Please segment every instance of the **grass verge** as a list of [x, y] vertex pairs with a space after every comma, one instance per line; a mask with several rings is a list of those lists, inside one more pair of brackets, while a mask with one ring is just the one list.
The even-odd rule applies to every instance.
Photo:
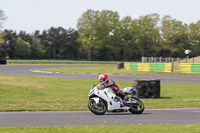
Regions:
[[66, 67], [68, 68], [65, 67], [61, 68], [49, 68], [37, 69], [37, 71], [44, 71], [53, 72], [70, 73], [103, 73], [101, 72], [105, 73], [120, 74], [125, 74], [142, 75], [193, 75], [200, 76], [200, 73], [185, 73], [175, 72], [171, 73], [163, 72], [140, 72], [131, 70], [127, 70], [123, 69], [117, 70], [117, 68], [115, 67]]
[[134, 133], [132, 132], [137, 133], [199, 133], [200, 129], [200, 124], [193, 124], [173, 125], [159, 125], [154, 124], [156, 125], [149, 124], [151, 125], [103, 125], [79, 126], [67, 126], [47, 127], [41, 127], [43, 126], [37, 127], [0, 127], [0, 133], [86, 133], [84, 132], [91, 133]]
[[117, 64], [117, 61], [83, 61], [67, 60], [7, 60], [7, 63], [10, 64]]
[[[36, 77], [20, 76], [0, 75], [0, 111], [40, 111], [51, 110], [55, 111], [60, 110], [88, 110], [87, 106], [88, 98], [88, 93], [90, 89], [93, 84], [97, 84], [98, 80], [78, 80], [66, 79], [52, 78]], [[146, 109], [163, 108], [194, 108], [199, 107], [200, 103], [200, 84], [177, 84], [161, 83], [161, 98], [157, 99], [142, 99], [145, 105]], [[130, 82], [123, 82], [117, 81], [116, 83], [122, 88], [130, 86]]]

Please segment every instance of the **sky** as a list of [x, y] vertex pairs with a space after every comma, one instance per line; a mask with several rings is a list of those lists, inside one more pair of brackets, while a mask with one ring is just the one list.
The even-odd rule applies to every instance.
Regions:
[[188, 24], [192, 23], [196, 23], [200, 18], [200, 10], [199, 6], [200, 4], [200, 0], [0, 0], [0, 10], [3, 10], [7, 18], [2, 25], [4, 30], [5, 29], [13, 30], [18, 32], [22, 30], [28, 32], [26, 33], [31, 33], [37, 30], [43, 31], [48, 29], [51, 27], [58, 27], [60, 26], [66, 29], [71, 28], [69, 27], [76, 29], [76, 25], [81, 15], [89, 9], [102, 11], [103, 10], [108, 10], [117, 11], [122, 19], [124, 16], [131, 16], [133, 20], [148, 14], [157, 13], [159, 14], [161, 19], [165, 15], [169, 15], [173, 18], [181, 21]]

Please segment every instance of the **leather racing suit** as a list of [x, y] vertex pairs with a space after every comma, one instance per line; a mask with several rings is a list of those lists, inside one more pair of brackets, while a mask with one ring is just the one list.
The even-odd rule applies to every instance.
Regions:
[[114, 84], [116, 83], [111, 79], [109, 79], [109, 80], [102, 84], [103, 88], [108, 88], [108, 87], [112, 88], [113, 92], [118, 96], [122, 98], [124, 100], [128, 98], [128, 96], [116, 85], [118, 84]]

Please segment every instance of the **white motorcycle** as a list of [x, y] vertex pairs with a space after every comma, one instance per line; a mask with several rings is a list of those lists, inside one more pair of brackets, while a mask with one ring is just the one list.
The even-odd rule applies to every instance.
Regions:
[[98, 85], [93, 85], [89, 93], [88, 98], [89, 96], [88, 106], [89, 110], [93, 113], [98, 115], [102, 115], [105, 114], [106, 110], [108, 112], [125, 112], [129, 111], [134, 114], [141, 114], [144, 110], [144, 106], [143, 102], [139, 99], [132, 96], [135, 94], [135, 91], [133, 87], [128, 87], [123, 89], [123, 92], [128, 95], [132, 95], [131, 98], [130, 96], [126, 102], [125, 102], [118, 96], [114, 93], [113, 92], [111, 88], [100, 89], [100, 84]]

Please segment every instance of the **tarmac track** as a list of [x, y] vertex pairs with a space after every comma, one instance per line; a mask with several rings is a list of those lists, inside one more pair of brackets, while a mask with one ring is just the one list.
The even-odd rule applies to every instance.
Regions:
[[0, 126], [61, 126], [82, 125], [109, 125], [130, 124], [191, 124], [200, 123], [200, 109], [162, 109], [160, 110], [145, 110], [144, 113], [140, 114], [141, 115], [132, 114], [128, 112], [120, 113], [107, 113], [104, 115], [96, 115], [88, 111], [59, 111], [25, 112], [0, 112]]
[[[0, 74], [11, 75], [17, 75], [30, 76], [49, 77], [61, 78], [68, 79], [84, 79], [93, 80], [98, 78], [99, 74], [95, 73], [91, 74], [81, 73], [48, 73], [34, 72], [30, 71], [34, 69], [45, 68], [64, 67], [90, 67], [90, 66], [94, 67], [105, 66], [105, 65], [0, 65]], [[195, 84], [199, 84], [200, 82], [200, 76], [195, 76], [175, 75], [135, 75], [115, 74], [108, 74], [113, 80], [118, 81], [130, 81], [137, 79], [160, 79], [162, 83], [176, 83]], [[106, 65], [108, 66], [114, 66], [112, 65]]]
[[[99, 116], [95, 115], [88, 111], [50, 111], [28, 112], [0, 112], [0, 126], [57, 126], [80, 125], [92, 125], [129, 124], [185, 124], [200, 123], [200, 107], [195, 109], [172, 109], [150, 110], [145, 110], [141, 115], [135, 115], [128, 112], [120, 113], [107, 113], [103, 116]], [[61, 73], [48, 73], [32, 72], [31, 69], [47, 68], [52, 67], [80, 67], [80, 65], [21, 65], [0, 65], [0, 74], [9, 75], [37, 76], [42, 77], [51, 77], [69, 79], [93, 79], [91, 80], [97, 79], [99, 74], [77, 74], [71, 73], [67, 74]], [[108, 74], [111, 78], [117, 81], [131, 81], [134, 79], [160, 79], [162, 83], [179, 83], [196, 84], [200, 84], [200, 76], [191, 76], [169, 75], [130, 75]], [[88, 67], [92, 65], [81, 65], [81, 67]], [[97, 66], [103, 66], [101, 65], [94, 65]]]

